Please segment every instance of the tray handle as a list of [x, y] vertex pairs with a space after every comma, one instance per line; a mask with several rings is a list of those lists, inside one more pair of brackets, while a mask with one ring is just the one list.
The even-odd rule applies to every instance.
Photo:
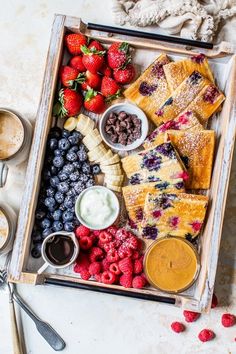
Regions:
[[179, 37], [163, 35], [155, 33], [146, 32], [116, 27], [92, 23], [88, 23], [87, 25], [87, 29], [99, 31], [112, 33], [131, 36], [132, 37], [136, 37], [167, 42], [184, 45], [187, 46], [195, 47], [209, 49], [213, 49], [213, 44], [208, 42], [204, 42], [195, 40], [187, 39]]
[[68, 287], [75, 288], [79, 289], [95, 291], [96, 292], [109, 294], [114, 295], [118, 295], [133, 298], [146, 300], [159, 302], [169, 304], [175, 305], [176, 301], [176, 299], [172, 297], [169, 297], [157, 295], [141, 293], [135, 293], [131, 291], [125, 290], [127, 291], [116, 289], [112, 289], [100, 286], [92, 286], [89, 284], [80, 283], [76, 283], [72, 281], [69, 281], [60, 279], [50, 278], [45, 278], [43, 283], [47, 284]]

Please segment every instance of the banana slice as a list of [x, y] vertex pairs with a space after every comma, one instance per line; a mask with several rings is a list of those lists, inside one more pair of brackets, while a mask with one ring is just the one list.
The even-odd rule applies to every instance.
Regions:
[[104, 182], [109, 185], [120, 187], [124, 184], [123, 183], [122, 181], [115, 181], [108, 179], [110, 178], [105, 177]]
[[106, 173], [105, 176], [105, 180], [109, 180], [110, 182], [114, 181], [115, 182], [120, 182], [122, 183], [124, 179], [124, 175], [123, 174], [119, 175], [115, 175]]
[[88, 135], [91, 131], [92, 132], [95, 126], [95, 122], [91, 119], [89, 118], [86, 125], [82, 128], [84, 129], [81, 129], [81, 133], [84, 135]]
[[100, 158], [105, 154], [106, 154], [107, 150], [103, 144], [104, 143], [100, 143], [100, 144], [90, 151], [89, 150], [88, 155], [89, 161], [95, 161]]
[[64, 129], [69, 130], [67, 131], [72, 131], [76, 128], [77, 124], [77, 119], [75, 117], [71, 117], [67, 119], [64, 124]]
[[107, 160], [113, 157], [113, 152], [110, 150], [108, 150], [106, 154], [99, 159], [94, 162], [98, 163], [102, 163], [102, 162]]
[[[90, 150], [94, 149], [95, 147], [101, 143], [102, 139], [101, 135], [100, 134], [97, 129], [94, 129], [90, 134], [86, 135], [82, 141], [86, 147]], [[97, 130], [97, 135], [96, 133]]]
[[100, 162], [101, 166], [105, 166], [114, 164], [118, 162], [120, 162], [120, 158], [118, 154], [115, 154], [113, 157], [107, 160]]
[[107, 184], [106, 183], [106, 187], [112, 190], [117, 192], [121, 192], [121, 188], [122, 187], [113, 185]]
[[89, 117], [83, 114], [79, 114], [79, 116], [77, 118], [77, 123], [76, 130], [80, 132], [82, 131], [80, 130], [84, 130], [83, 129], [87, 124], [90, 119]]
[[117, 164], [105, 166], [101, 166], [101, 171], [105, 173], [118, 172], [120, 172], [121, 175], [122, 170], [120, 165], [119, 163]]

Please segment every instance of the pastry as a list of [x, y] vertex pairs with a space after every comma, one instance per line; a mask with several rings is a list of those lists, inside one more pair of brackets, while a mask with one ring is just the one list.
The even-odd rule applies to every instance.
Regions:
[[184, 237], [190, 240], [194, 239], [200, 232], [205, 216], [208, 201], [208, 197], [203, 195], [197, 195], [182, 193], [178, 194], [154, 193], [148, 193], [145, 202], [143, 219], [141, 223], [142, 229], [142, 237], [153, 239], [168, 235]]
[[168, 142], [157, 146], [152, 149], [142, 151], [136, 154], [130, 155], [122, 159], [123, 168], [130, 180], [130, 184], [137, 184], [151, 182], [156, 182], [156, 187], [161, 191], [179, 189], [184, 189], [184, 181], [188, 176], [185, 168], [178, 154], [170, 142]]
[[146, 114], [151, 120], [156, 121], [156, 115], [155, 113], [161, 105], [168, 97], [171, 93], [168, 86], [163, 69], [164, 65], [170, 62], [169, 58], [165, 54], [161, 54], [141, 75], [139, 78], [124, 91], [124, 96], [131, 101], [137, 104]]
[[189, 175], [189, 177], [186, 181], [185, 186], [189, 189], [208, 189], [210, 186], [212, 168], [214, 152], [215, 138], [215, 132], [212, 130], [204, 130], [195, 132], [170, 130], [166, 132], [166, 138], [169, 139], [178, 152], [186, 167]]
[[214, 78], [207, 59], [204, 54], [198, 54], [200, 55], [195, 55], [190, 58], [167, 64], [163, 67], [168, 84], [168, 85], [172, 93], [189, 75], [191, 75], [195, 71], [197, 71], [203, 76], [213, 83], [214, 83]]
[[143, 145], [145, 149], [151, 148], [164, 142], [164, 135], [166, 131], [170, 129], [175, 130], [193, 131], [199, 131], [204, 129], [204, 128], [199, 121], [194, 112], [190, 111], [186, 111], [177, 117], [172, 120], [166, 122], [161, 125], [154, 130], [145, 140]]

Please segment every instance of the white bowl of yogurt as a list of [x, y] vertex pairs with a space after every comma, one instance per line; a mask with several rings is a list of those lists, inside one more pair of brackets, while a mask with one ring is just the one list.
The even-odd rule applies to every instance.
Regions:
[[99, 230], [104, 229], [110, 226], [115, 222], [119, 215], [120, 207], [118, 199], [116, 195], [109, 189], [103, 186], [97, 186], [93, 186], [86, 189], [77, 197], [75, 205], [75, 213], [80, 223], [89, 228], [95, 230]]

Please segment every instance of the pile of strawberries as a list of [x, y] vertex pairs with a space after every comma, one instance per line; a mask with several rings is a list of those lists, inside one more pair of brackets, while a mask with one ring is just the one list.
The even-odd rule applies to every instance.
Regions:
[[147, 283], [146, 279], [143, 273], [143, 256], [141, 252], [142, 246], [142, 241], [125, 228], [117, 228], [116, 226], [112, 226], [104, 230], [98, 231], [93, 231], [82, 225], [76, 228], [75, 233], [79, 241], [80, 249], [79, 256], [74, 266], [74, 271], [80, 274], [82, 279], [87, 280], [93, 277], [99, 282], [106, 284], [119, 284], [127, 288], [143, 288]]
[[122, 85], [130, 83], [134, 79], [135, 73], [134, 67], [131, 63], [131, 57], [129, 53], [129, 45], [125, 42], [114, 43], [106, 50], [99, 41], [93, 40], [89, 43], [88, 38], [82, 34], [77, 34], [74, 33], [65, 35], [65, 44], [72, 57], [67, 65], [60, 68], [60, 78], [63, 88], [59, 91], [58, 100], [54, 108], [54, 114], [61, 117], [67, 117], [77, 115], [83, 106], [89, 111], [100, 114], [105, 110], [106, 103], [120, 96], [122, 89]]

